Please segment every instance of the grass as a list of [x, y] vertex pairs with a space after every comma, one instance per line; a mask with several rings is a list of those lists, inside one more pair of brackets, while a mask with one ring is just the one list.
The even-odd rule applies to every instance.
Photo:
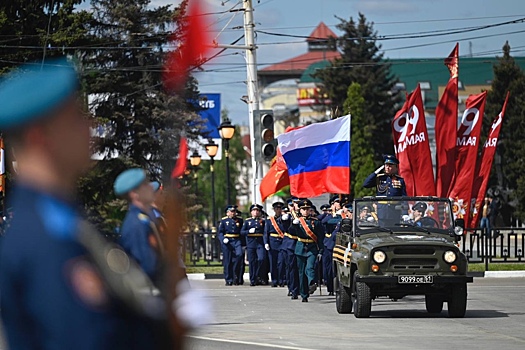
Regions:
[[[488, 268], [489, 266], [489, 271], [521, 271], [525, 270], [525, 263], [489, 263]], [[469, 271], [474, 272], [480, 272], [485, 271], [485, 264], [483, 263], [469, 263]]]
[[221, 266], [187, 266], [186, 270], [187, 270], [188, 275], [190, 273], [197, 273], [216, 274], [222, 274], [223, 272], [223, 267]]

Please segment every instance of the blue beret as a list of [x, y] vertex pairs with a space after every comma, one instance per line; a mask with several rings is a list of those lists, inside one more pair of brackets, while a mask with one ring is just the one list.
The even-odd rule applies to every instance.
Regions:
[[157, 192], [160, 188], [161, 187], [160, 182], [156, 181], [151, 181], [153, 182], [150, 182], [151, 187], [153, 188], [154, 192]]
[[74, 67], [64, 59], [47, 61], [42, 68], [41, 63], [27, 64], [3, 77], [0, 87], [0, 129], [4, 130], [23, 126], [38, 120], [45, 116], [71, 97], [78, 87], [78, 79]]
[[133, 168], [124, 171], [118, 175], [114, 183], [114, 190], [116, 195], [120, 196], [125, 194], [133, 190], [145, 181], [146, 177], [146, 174], [144, 170], [139, 168]]
[[399, 164], [399, 160], [393, 155], [383, 155], [384, 163], [387, 164]]

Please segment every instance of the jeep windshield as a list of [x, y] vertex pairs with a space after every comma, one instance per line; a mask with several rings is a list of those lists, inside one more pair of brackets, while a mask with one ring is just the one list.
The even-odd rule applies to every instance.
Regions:
[[382, 197], [367, 197], [354, 200], [354, 220], [356, 229], [361, 233], [365, 233], [375, 231], [379, 228], [398, 231], [402, 228], [406, 228], [406, 231], [448, 233], [453, 227], [453, 220], [451, 203], [448, 199], [432, 197], [396, 197], [392, 198]]

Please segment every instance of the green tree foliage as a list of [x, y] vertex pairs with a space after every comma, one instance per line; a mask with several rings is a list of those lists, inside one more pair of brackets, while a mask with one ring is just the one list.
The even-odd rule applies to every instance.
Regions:
[[74, 53], [77, 47], [85, 45], [90, 42], [87, 27], [91, 20], [91, 15], [86, 11], [75, 10], [75, 6], [81, 4], [85, 0], [43, 0], [39, 1], [29, 0], [21, 0], [17, 1], [0, 1], [0, 35], [2, 42], [0, 49], [0, 73], [5, 71], [24, 62], [41, 60], [55, 56]]
[[[503, 46], [503, 56], [498, 59], [498, 63], [494, 67], [494, 78], [491, 89], [488, 93], [485, 113], [490, 124], [501, 110], [507, 91], [511, 91], [498, 143], [496, 157], [501, 156], [501, 161], [493, 167], [492, 176], [489, 186], [498, 185], [505, 189], [511, 190], [511, 199], [516, 209], [514, 215], [522, 220], [525, 220], [525, 173], [523, 169], [525, 165], [525, 141], [523, 137], [525, 133], [525, 90], [525, 74], [510, 54], [511, 49], [508, 42]], [[487, 123], [484, 135], [488, 134], [489, 125]]]
[[367, 176], [374, 171], [375, 166], [372, 145], [372, 128], [367, 122], [364, 113], [364, 107], [366, 102], [362, 94], [360, 83], [353, 82], [348, 88], [347, 97], [343, 104], [344, 114], [351, 114], [351, 121], [352, 125], [351, 130], [351, 184], [352, 188], [351, 192], [354, 198], [374, 195], [373, 189], [363, 188], [362, 185]]
[[377, 160], [382, 153], [393, 153], [393, 146], [391, 135], [390, 123], [396, 111], [396, 105], [400, 100], [399, 94], [393, 88], [397, 80], [390, 72], [391, 65], [385, 60], [380, 52], [381, 46], [376, 43], [377, 33], [373, 28], [373, 23], [367, 22], [364, 15], [360, 13], [357, 23], [352, 17], [348, 21], [338, 17], [341, 22], [336, 26], [344, 34], [336, 39], [337, 46], [342, 53], [341, 58], [335, 60], [326, 68], [319, 71], [315, 76], [322, 80], [332, 101], [334, 111], [341, 111], [346, 98], [348, 88], [353, 82], [360, 83], [364, 100], [363, 111], [364, 124], [353, 126], [358, 127], [368, 125], [373, 136], [372, 145]]

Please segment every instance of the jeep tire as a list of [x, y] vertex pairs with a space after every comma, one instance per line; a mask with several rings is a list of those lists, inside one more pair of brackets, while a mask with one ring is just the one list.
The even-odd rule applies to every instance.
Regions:
[[355, 318], [366, 318], [370, 316], [371, 310], [371, 296], [370, 287], [366, 283], [362, 282], [357, 282], [358, 272], [357, 274], [357, 270], [354, 274], [352, 284], [352, 291], [351, 295], [354, 313]]
[[460, 318], [464, 317], [466, 311], [467, 301], [467, 289], [466, 282], [462, 284], [454, 285], [451, 289], [451, 291], [448, 302], [448, 313], [449, 317], [454, 318]]
[[349, 293], [347, 288], [340, 282], [337, 276], [334, 279], [334, 287], [336, 298], [336, 309], [339, 314], [346, 314], [351, 313], [352, 309], [352, 301]]
[[429, 294], [425, 295], [425, 303], [427, 312], [434, 314], [440, 313], [442, 310], [444, 301], [442, 296], [436, 295]]

